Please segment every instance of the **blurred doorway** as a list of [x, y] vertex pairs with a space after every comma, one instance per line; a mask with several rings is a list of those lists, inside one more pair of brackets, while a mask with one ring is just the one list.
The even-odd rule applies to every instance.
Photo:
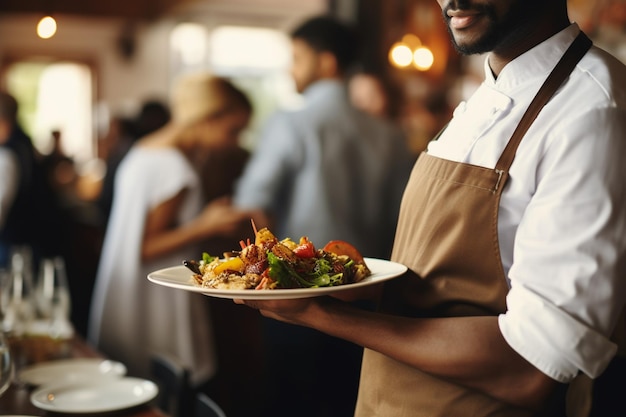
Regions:
[[43, 154], [49, 153], [52, 147], [52, 130], [60, 130], [62, 137], [61, 146], [63, 151], [78, 163], [86, 162], [95, 156], [95, 148], [93, 114], [93, 90], [94, 76], [91, 67], [84, 63], [68, 61], [59, 61], [49, 62], [34, 58], [11, 62], [4, 70], [4, 86], [20, 102], [19, 119], [24, 129], [31, 137], [36, 148]]

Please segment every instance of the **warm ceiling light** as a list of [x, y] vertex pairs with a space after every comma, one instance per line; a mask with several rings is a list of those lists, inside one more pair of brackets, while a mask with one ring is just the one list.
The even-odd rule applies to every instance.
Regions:
[[405, 44], [411, 48], [413, 50], [417, 49], [418, 48], [422, 45], [422, 43], [420, 39], [417, 35], [410, 33], [406, 33], [403, 37], [401, 42]]
[[428, 47], [424, 46], [418, 36], [411, 33], [407, 33], [402, 38], [402, 40], [393, 44], [389, 51], [389, 61], [396, 67], [406, 69], [411, 67], [420, 71], [426, 71], [430, 70], [434, 63], [434, 56], [432, 52]]
[[50, 16], [44, 16], [39, 22], [37, 26], [37, 33], [40, 38], [44, 39], [48, 39], [52, 37], [56, 32], [57, 28], [57, 24], [54, 18]]
[[401, 68], [406, 67], [410, 65], [413, 59], [413, 53], [410, 47], [402, 42], [397, 42], [399, 43], [394, 44], [390, 50], [389, 57], [390, 61], [393, 65]]
[[434, 56], [432, 52], [426, 47], [423, 46], [415, 50], [413, 54], [413, 61], [414, 65], [418, 70], [425, 71], [429, 70], [432, 66], [434, 62]]

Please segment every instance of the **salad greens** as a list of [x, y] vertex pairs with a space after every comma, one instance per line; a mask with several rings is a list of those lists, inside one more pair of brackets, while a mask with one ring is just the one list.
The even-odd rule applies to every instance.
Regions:
[[203, 252], [202, 257], [202, 261], [206, 264], [208, 264], [212, 262], [212, 261], [216, 259], [216, 257], [214, 256], [209, 255], [207, 252]]
[[[267, 256], [269, 267], [269, 276], [278, 283], [278, 287], [287, 288], [311, 288], [333, 286], [343, 284], [343, 272], [334, 272], [331, 262], [323, 258], [314, 258], [315, 266], [308, 272], [298, 272], [294, 265], [268, 251]], [[350, 260], [344, 267], [348, 267], [354, 261]]]

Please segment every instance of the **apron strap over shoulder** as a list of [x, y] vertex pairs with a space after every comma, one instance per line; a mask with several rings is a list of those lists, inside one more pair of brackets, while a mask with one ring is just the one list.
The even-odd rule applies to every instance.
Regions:
[[569, 76], [578, 63], [591, 47], [592, 41], [581, 31], [552, 71], [529, 106], [527, 110], [513, 134], [496, 165], [496, 171], [508, 172], [513, 161], [519, 144], [526, 133], [542, 109]]

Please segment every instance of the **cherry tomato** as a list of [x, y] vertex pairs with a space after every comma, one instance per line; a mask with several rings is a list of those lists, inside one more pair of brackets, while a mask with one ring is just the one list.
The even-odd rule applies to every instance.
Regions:
[[311, 258], [316, 255], [316, 251], [314, 246], [312, 242], [305, 237], [300, 239], [299, 245], [293, 250], [295, 255], [301, 258]]
[[334, 240], [327, 243], [323, 248], [324, 251], [333, 253], [337, 255], [343, 255], [347, 256], [357, 263], [364, 263], [364, 259], [362, 255], [358, 249], [354, 246], [346, 241], [338, 240]]

